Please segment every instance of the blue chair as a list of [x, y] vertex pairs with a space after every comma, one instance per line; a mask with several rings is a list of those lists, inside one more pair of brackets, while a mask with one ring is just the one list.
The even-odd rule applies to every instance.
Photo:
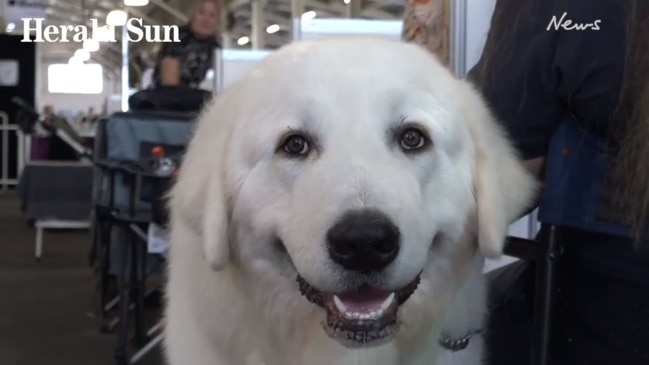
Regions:
[[[151, 161], [150, 152], [154, 146], [163, 146], [168, 156], [181, 156], [192, 135], [196, 113], [142, 112], [115, 113], [99, 122], [95, 144], [95, 155], [93, 239], [90, 261], [97, 269], [101, 288], [100, 293], [102, 331], [110, 332], [118, 324], [118, 338], [115, 356], [118, 364], [127, 363], [127, 343], [131, 306], [134, 314], [136, 341], [139, 346], [144, 346], [150, 333], [145, 332], [143, 315], [146, 277], [153, 273], [159, 273], [164, 267], [164, 258], [161, 254], [148, 254], [146, 229], [150, 223], [165, 224], [156, 220], [160, 209], [165, 207], [160, 195], [165, 192], [157, 189], [162, 180], [155, 177], [146, 164]], [[117, 281], [118, 296], [112, 299], [109, 293], [109, 283]], [[119, 303], [117, 319], [111, 321], [108, 314]]]

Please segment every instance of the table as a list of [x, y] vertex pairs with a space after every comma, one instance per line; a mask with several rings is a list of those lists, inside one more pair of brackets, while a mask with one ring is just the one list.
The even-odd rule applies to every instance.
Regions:
[[21, 208], [26, 218], [35, 222], [36, 231], [36, 241], [35, 256], [38, 261], [42, 257], [43, 235], [45, 229], [85, 229], [90, 228], [90, 219], [92, 211], [93, 165], [85, 162], [59, 161], [33, 161], [25, 166], [18, 187], [18, 195], [21, 202]]

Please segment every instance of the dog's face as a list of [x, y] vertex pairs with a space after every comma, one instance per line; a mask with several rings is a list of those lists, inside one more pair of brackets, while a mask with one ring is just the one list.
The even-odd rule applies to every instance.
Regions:
[[255, 280], [277, 288], [278, 295], [299, 296], [302, 304], [319, 306], [326, 313], [325, 332], [345, 346], [372, 346], [392, 340], [399, 329], [401, 310], [419, 296], [420, 306], [430, 306], [429, 311], [442, 311], [474, 261], [479, 247], [488, 255], [498, 254], [509, 222], [523, 209], [532, 189], [531, 179], [522, 172], [509, 146], [476, 93], [468, 85], [452, 77], [435, 59], [417, 46], [376, 39], [346, 39], [293, 44], [273, 55], [242, 81], [227, 91], [204, 113], [172, 196], [173, 221], [198, 222], [207, 257], [217, 269], [230, 262]]

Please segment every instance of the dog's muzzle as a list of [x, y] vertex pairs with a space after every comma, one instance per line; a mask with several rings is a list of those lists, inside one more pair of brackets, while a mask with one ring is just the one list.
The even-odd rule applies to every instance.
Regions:
[[311, 302], [327, 310], [327, 318], [323, 326], [328, 335], [348, 347], [360, 347], [377, 346], [391, 340], [399, 328], [398, 312], [399, 306], [406, 302], [416, 289], [420, 280], [420, 276], [404, 287], [396, 291], [388, 291], [372, 287], [366, 284], [353, 291], [341, 293], [327, 293], [317, 290], [300, 276], [296, 279], [299, 284], [300, 292]]

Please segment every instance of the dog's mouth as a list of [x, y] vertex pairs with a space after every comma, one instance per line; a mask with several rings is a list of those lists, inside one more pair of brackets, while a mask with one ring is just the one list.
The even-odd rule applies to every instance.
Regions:
[[396, 291], [383, 290], [367, 285], [363, 285], [355, 290], [342, 293], [327, 293], [319, 291], [307, 282], [300, 275], [298, 278], [300, 292], [311, 302], [327, 310], [327, 317], [323, 327], [329, 336], [345, 346], [350, 347], [362, 347], [377, 346], [391, 340], [395, 335], [399, 327], [398, 312], [399, 306], [406, 302], [415, 291], [420, 281], [419, 275], [411, 283]]

